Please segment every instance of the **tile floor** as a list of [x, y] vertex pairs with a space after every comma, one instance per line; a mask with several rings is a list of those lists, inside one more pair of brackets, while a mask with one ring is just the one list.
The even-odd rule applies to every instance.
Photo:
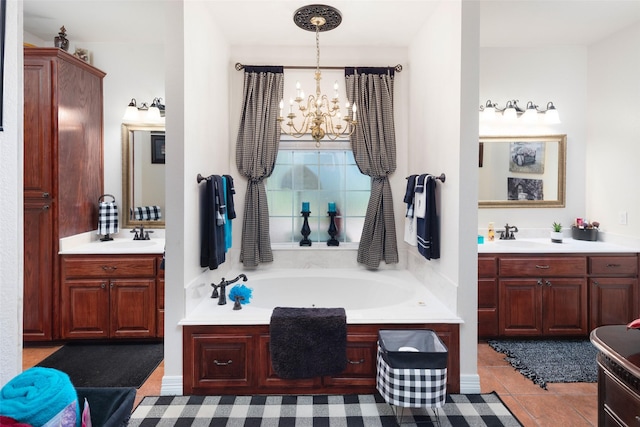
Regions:
[[[480, 377], [482, 394], [496, 391], [507, 406], [526, 427], [583, 427], [597, 426], [597, 383], [548, 384], [547, 390], [541, 388], [512, 368], [504, 359], [504, 355], [496, 352], [482, 341], [478, 346], [478, 370]], [[134, 407], [147, 395], [159, 395], [164, 368], [163, 361], [150, 377], [138, 390]], [[23, 370], [33, 366], [60, 347], [35, 347], [25, 348], [23, 352]]]

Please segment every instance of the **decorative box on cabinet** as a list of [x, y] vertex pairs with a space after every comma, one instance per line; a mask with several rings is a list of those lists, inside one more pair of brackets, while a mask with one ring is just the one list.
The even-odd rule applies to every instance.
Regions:
[[87, 338], [150, 338], [157, 336], [156, 321], [157, 314], [156, 275], [157, 255], [63, 255], [61, 263], [62, 282], [61, 301], [61, 335], [62, 339]]
[[496, 337], [498, 334], [498, 292], [497, 269], [497, 256], [484, 256], [480, 255], [478, 259], [478, 336], [486, 338]]
[[504, 336], [583, 335], [588, 334], [587, 309], [586, 256], [577, 256], [539, 257], [535, 256], [502, 256], [499, 260], [499, 333]]
[[597, 356], [598, 368], [598, 426], [637, 426], [640, 422], [640, 360], [638, 356], [640, 352], [640, 331], [634, 329], [626, 330], [626, 325], [610, 325], [595, 328], [590, 335], [591, 341], [599, 351]]
[[44, 341], [58, 338], [59, 324], [58, 319], [59, 273], [58, 242], [60, 238], [94, 230], [97, 222], [96, 201], [103, 192], [103, 92], [102, 81], [105, 73], [58, 48], [24, 48], [24, 177], [23, 181], [24, 207], [24, 326], [23, 337], [25, 341]]
[[591, 329], [605, 325], [626, 324], [639, 317], [638, 298], [638, 256], [634, 254], [618, 255], [590, 256], [588, 260], [590, 293], [591, 297], [590, 304], [590, 323]]

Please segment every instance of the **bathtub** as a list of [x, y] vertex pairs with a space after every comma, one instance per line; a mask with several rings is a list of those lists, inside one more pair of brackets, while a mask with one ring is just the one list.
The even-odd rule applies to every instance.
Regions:
[[[227, 305], [218, 305], [218, 299], [211, 299], [211, 282], [218, 284], [222, 275], [213, 271], [207, 272], [205, 278], [186, 288], [187, 307], [193, 307], [180, 322], [183, 328], [183, 395], [247, 394], [368, 394], [376, 392], [376, 362], [378, 333], [383, 329], [430, 329], [437, 333], [448, 348], [447, 392], [460, 393], [459, 328], [462, 320], [451, 311], [408, 271], [392, 270], [371, 271], [355, 269], [272, 269], [255, 272], [244, 272], [249, 278], [244, 284], [252, 289], [252, 299], [239, 310], [233, 310], [233, 301], [228, 300]], [[282, 307], [345, 307], [347, 322], [347, 368], [337, 376], [290, 380], [278, 378], [272, 369], [269, 350], [270, 320], [273, 308]], [[234, 272], [223, 275], [228, 279], [234, 278], [241, 272]], [[231, 290], [234, 285], [228, 285], [227, 294]]]
[[[462, 323], [461, 319], [440, 301], [407, 270], [383, 270], [373, 271], [358, 269], [272, 269], [255, 272], [246, 272], [248, 282], [239, 282], [252, 289], [252, 297], [249, 303], [242, 305], [242, 310], [233, 310], [233, 301], [227, 298], [227, 305], [218, 305], [218, 300], [209, 297], [213, 288], [207, 283], [201, 285], [198, 293], [201, 299], [181, 321], [181, 325], [268, 325], [274, 307], [345, 307], [348, 324], [397, 323]], [[239, 272], [225, 274], [227, 280], [236, 277]], [[219, 283], [220, 278], [210, 274], [213, 283]], [[235, 284], [227, 287], [227, 295]]]

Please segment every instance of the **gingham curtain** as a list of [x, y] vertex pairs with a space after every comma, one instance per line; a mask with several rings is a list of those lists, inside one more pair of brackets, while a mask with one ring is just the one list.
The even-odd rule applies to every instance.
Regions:
[[277, 118], [279, 111], [279, 103], [283, 96], [283, 67], [265, 67], [245, 66], [243, 103], [236, 147], [236, 162], [239, 172], [248, 179], [244, 211], [240, 260], [245, 267], [256, 267], [260, 262], [273, 262], [269, 231], [269, 214], [264, 179], [271, 175], [278, 151], [280, 132]]
[[378, 268], [381, 259], [388, 263], [398, 263], [398, 254], [391, 187], [387, 177], [396, 170], [396, 148], [393, 112], [393, 94], [394, 68], [346, 67], [345, 71], [347, 96], [349, 100], [357, 105], [357, 116], [358, 124], [354, 133], [351, 137], [351, 144], [357, 165], [362, 173], [371, 177], [371, 192], [359, 247], [357, 261], [371, 268]]

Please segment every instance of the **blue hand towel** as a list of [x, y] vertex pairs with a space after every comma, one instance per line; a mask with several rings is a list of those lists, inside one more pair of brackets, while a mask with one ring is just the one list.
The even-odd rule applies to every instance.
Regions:
[[[42, 426], [73, 402], [78, 400], [77, 393], [67, 374], [54, 368], [33, 367], [16, 376], [5, 385], [0, 391], [0, 411], [2, 415], [12, 418], [20, 422], [36, 427]], [[76, 420], [80, 420], [79, 404], [76, 404]]]

